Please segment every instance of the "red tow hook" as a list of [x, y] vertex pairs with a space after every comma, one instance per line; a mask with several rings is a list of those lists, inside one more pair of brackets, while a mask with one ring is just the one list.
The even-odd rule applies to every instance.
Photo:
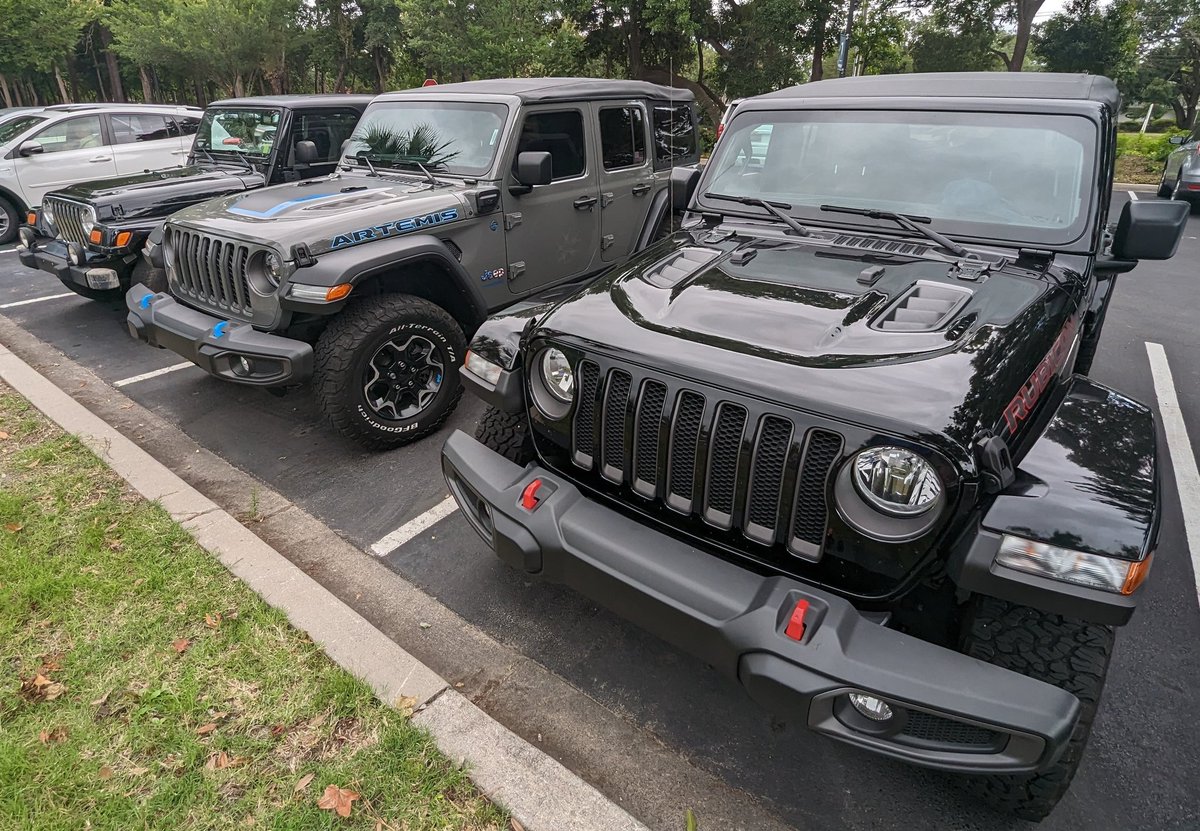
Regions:
[[798, 600], [785, 629], [785, 635], [790, 638], [797, 641], [801, 640], [805, 630], [804, 619], [809, 607], [809, 602], [805, 599]]
[[542, 500], [538, 495], [543, 483], [539, 477], [530, 482], [523, 490], [521, 497], [520, 503], [523, 508], [529, 511], [535, 510]]

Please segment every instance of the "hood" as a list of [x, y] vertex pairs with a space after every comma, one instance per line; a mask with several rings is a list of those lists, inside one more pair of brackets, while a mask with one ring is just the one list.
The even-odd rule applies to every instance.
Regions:
[[435, 187], [422, 178], [373, 177], [358, 174], [337, 175], [276, 186], [201, 204], [172, 216], [171, 223], [207, 233], [272, 245], [285, 252], [298, 243], [306, 244], [313, 255], [371, 242], [464, 219], [473, 212], [465, 193], [470, 189], [459, 182], [441, 182]]
[[1005, 410], [1057, 343], [1076, 306], [1070, 295], [1040, 275], [999, 262], [979, 280], [959, 279], [952, 263], [935, 257], [881, 255], [816, 241], [780, 242], [729, 240], [707, 245], [684, 233], [669, 247], [657, 246], [554, 309], [541, 323], [544, 333], [717, 386], [735, 386], [741, 391], [807, 411], [934, 445], [960, 460], [980, 428], [1006, 435]]
[[122, 221], [163, 218], [185, 207], [220, 196], [262, 186], [264, 180], [261, 174], [241, 169], [187, 166], [146, 172], [77, 184], [59, 191], [55, 195], [94, 206], [101, 221], [116, 218]]

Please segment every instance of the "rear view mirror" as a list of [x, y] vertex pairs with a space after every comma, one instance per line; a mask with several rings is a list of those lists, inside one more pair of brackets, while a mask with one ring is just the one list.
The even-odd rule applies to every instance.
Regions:
[[44, 147], [38, 142], [33, 140], [29, 140], [22, 143], [18, 149], [18, 154], [23, 157], [40, 154], [44, 153]]
[[1183, 135], [1170, 136], [1168, 140], [1169, 144], [1174, 145], [1181, 145], [1186, 143], [1187, 137]]
[[1189, 203], [1182, 201], [1145, 201], [1127, 201], [1121, 214], [1113, 237], [1112, 252], [1114, 257], [1123, 260], [1164, 260], [1173, 256], [1182, 237], [1190, 210]]
[[316, 146], [314, 142], [309, 140], [302, 140], [296, 143], [294, 153], [294, 161], [297, 166], [307, 166], [312, 164], [317, 161], [318, 155]]
[[684, 211], [689, 205], [701, 177], [700, 170], [695, 167], [678, 167], [671, 170], [670, 187], [671, 208], [677, 212]]
[[546, 151], [526, 151], [518, 154], [517, 161], [516, 178], [519, 184], [529, 187], [544, 185], [548, 184], [552, 181], [553, 171], [551, 154]]

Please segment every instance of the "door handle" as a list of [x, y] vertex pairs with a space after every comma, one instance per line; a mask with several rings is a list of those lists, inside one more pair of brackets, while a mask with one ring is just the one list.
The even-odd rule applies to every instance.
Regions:
[[174, 151], [170, 151], [172, 155], [187, 155], [191, 152], [188, 150], [178, 150]]
[[106, 156], [97, 156], [89, 159], [89, 163], [100, 163], [105, 162], [110, 160], [110, 157]]
[[649, 192], [653, 188], [648, 182], [635, 185], [632, 189], [632, 194], [635, 196], [640, 196]]
[[595, 206], [598, 201], [598, 197], [594, 196], [584, 196], [574, 200], [573, 205], [576, 210], [590, 210]]

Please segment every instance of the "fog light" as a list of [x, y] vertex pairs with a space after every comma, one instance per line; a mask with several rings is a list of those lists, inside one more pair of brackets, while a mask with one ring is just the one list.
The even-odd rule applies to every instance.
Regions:
[[18, 234], [21, 245], [30, 250], [33, 251], [36, 243], [36, 236], [34, 230], [30, 227], [23, 227], [19, 229]]
[[78, 266], [82, 264], [84, 260], [84, 254], [81, 247], [75, 243], [71, 243], [68, 247], [68, 257], [72, 265]]
[[88, 286], [93, 289], [100, 290], [112, 290], [120, 288], [120, 280], [115, 270], [109, 269], [96, 268], [88, 270], [85, 275]]
[[243, 375], [253, 375], [253, 364], [247, 357], [239, 357], [239, 365]]
[[884, 722], [890, 720], [894, 715], [892, 708], [884, 701], [872, 696], [860, 693], [851, 693], [847, 696], [855, 710], [865, 717], [877, 722]]

